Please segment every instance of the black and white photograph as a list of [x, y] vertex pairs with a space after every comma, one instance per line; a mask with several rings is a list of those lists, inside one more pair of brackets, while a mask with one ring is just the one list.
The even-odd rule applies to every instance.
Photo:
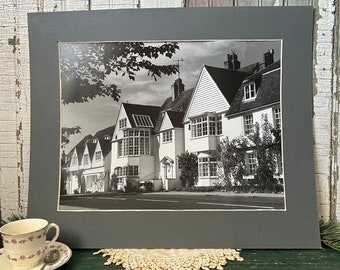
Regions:
[[251, 211], [286, 211], [282, 133], [281, 100], [281, 66], [282, 40], [199, 40], [195, 41], [141, 41], [72, 43], [59, 41], [59, 60], [61, 103], [61, 156], [58, 211], [188, 210]]

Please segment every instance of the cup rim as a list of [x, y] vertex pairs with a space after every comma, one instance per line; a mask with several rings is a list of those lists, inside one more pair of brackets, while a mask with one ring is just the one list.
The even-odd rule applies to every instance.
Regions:
[[[0, 228], [0, 233], [3, 235], [8, 236], [12, 236], [25, 235], [33, 233], [41, 230], [47, 227], [48, 225], [48, 221], [44, 219], [40, 218], [25, 218], [27, 219], [23, 219], [10, 222], [4, 225]], [[6, 228], [7, 229], [12, 226], [17, 224], [31, 222], [33, 222], [36, 221], [42, 222], [43, 225], [37, 228], [31, 229], [26, 231], [22, 233], [18, 233], [6, 232]]]

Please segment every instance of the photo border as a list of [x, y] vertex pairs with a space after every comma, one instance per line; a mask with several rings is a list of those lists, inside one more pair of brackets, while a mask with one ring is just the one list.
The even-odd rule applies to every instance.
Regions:
[[[320, 248], [320, 242], [314, 173], [313, 137], [312, 128], [312, 41], [313, 9], [309, 7], [244, 7], [234, 8], [144, 9], [64, 12], [56, 13], [29, 13], [29, 27], [31, 78], [31, 144], [30, 185], [28, 203], [28, 217], [42, 217], [59, 224], [62, 230], [59, 240], [75, 248], [226, 248]], [[286, 211], [239, 211], [139, 211], [57, 212], [59, 191], [60, 161], [60, 88], [58, 42], [133, 41], [201, 40], [235, 39], [282, 39], [282, 84], [281, 101], [283, 133], [283, 146]]]

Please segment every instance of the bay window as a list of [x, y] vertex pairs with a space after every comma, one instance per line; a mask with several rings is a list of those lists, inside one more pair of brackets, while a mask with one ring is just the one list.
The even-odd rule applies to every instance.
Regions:
[[128, 156], [149, 155], [150, 153], [150, 142], [149, 144], [150, 138], [150, 132], [146, 130], [126, 130], [125, 132], [124, 130], [124, 135], [123, 139], [119, 140], [118, 143], [118, 155], [119, 157], [124, 156]]
[[221, 135], [222, 133], [222, 115], [218, 116], [214, 114], [210, 114], [208, 115], [202, 116], [191, 120], [191, 126], [190, 124], [192, 138], [200, 137], [210, 135]]

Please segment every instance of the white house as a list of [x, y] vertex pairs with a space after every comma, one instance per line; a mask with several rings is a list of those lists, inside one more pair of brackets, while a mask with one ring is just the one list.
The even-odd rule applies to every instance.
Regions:
[[162, 113], [162, 118], [160, 128], [158, 132], [157, 138], [159, 146], [159, 153], [158, 151], [159, 163], [158, 178], [162, 180], [162, 188], [166, 190], [172, 190], [180, 188], [181, 184], [179, 180], [180, 171], [177, 158], [180, 154], [184, 152], [184, 131], [182, 121], [184, 114], [183, 112], [166, 111]]
[[65, 186], [67, 194], [73, 194], [76, 192], [80, 192], [80, 187], [81, 177], [82, 175], [80, 167], [83, 159], [83, 154], [85, 149], [85, 145], [88, 140], [92, 139], [92, 135], [87, 135], [74, 147], [70, 151], [67, 156], [68, 157], [67, 168], [67, 178], [65, 182]]
[[[272, 60], [265, 61], [262, 66], [259, 66], [259, 70], [250, 76], [247, 77], [242, 83], [226, 115], [227, 121], [226, 127], [231, 127], [223, 129], [223, 134], [231, 140], [240, 136], [243, 136], [254, 132], [254, 127], [255, 123], [261, 124], [263, 118], [267, 119], [271, 126], [281, 134], [281, 107], [280, 103], [281, 73], [281, 66], [280, 61], [273, 62], [273, 53], [271, 51], [265, 54], [265, 58], [272, 55]], [[257, 165], [257, 155], [255, 151], [249, 150], [246, 156], [248, 173], [252, 179]], [[277, 156], [277, 165], [276, 178], [283, 179], [282, 160], [282, 156]]]
[[[142, 105], [136, 104], [122, 103], [121, 105], [113, 134], [112, 145], [112, 152], [111, 173], [118, 177], [118, 189], [122, 188], [127, 185], [127, 179], [134, 179], [140, 181], [147, 181], [155, 179], [155, 159], [154, 155], [155, 151], [155, 137], [154, 128], [156, 124], [161, 107], [155, 106]], [[153, 184], [156, 186], [161, 183], [155, 183]]]
[[127, 185], [127, 179], [131, 178], [136, 180], [142, 185], [148, 182], [152, 182], [154, 190], [158, 190], [162, 189], [169, 190], [180, 188], [180, 183], [179, 179], [180, 173], [178, 166], [177, 156], [184, 152], [184, 140], [183, 117], [191, 96], [192, 90], [185, 91], [181, 79], [177, 79], [172, 87], [172, 91], [173, 95], [166, 100], [161, 107], [145, 105], [123, 103], [120, 108], [117, 119], [112, 142], [112, 155], [111, 174], [115, 174], [118, 179], [118, 189], [122, 188]]
[[86, 136], [70, 151], [69, 155], [70, 157], [68, 178], [66, 184], [66, 188], [67, 194], [94, 192], [104, 192], [108, 191], [109, 187], [111, 156], [111, 141], [114, 125], [97, 132], [94, 136], [90, 135]]
[[213, 186], [217, 179], [217, 167], [215, 153], [220, 136], [224, 136], [223, 129], [228, 129], [224, 116], [229, 109], [232, 102], [242, 82], [249, 74], [245, 72], [216, 67], [204, 66], [201, 71], [200, 75], [184, 118], [185, 140], [185, 150], [196, 153], [198, 157], [198, 181], [197, 186]]
[[[178, 162], [178, 156], [186, 151], [197, 154], [198, 162], [198, 181], [196, 186], [214, 186], [218, 181], [216, 154], [217, 144], [224, 138], [234, 139], [252, 132], [255, 123], [260, 121], [262, 117], [266, 117], [273, 127], [280, 132], [281, 127], [280, 84], [281, 68], [280, 61], [274, 62], [274, 51], [268, 51], [264, 56], [264, 61], [242, 67], [235, 54], [229, 54], [224, 68], [203, 66], [194, 89], [186, 90], [182, 81], [179, 77], [172, 86], [172, 96], [165, 100], [162, 106], [122, 103], [114, 126], [99, 132], [93, 136], [85, 137], [69, 154], [72, 158], [69, 164], [69, 169], [72, 175], [69, 189], [71, 193], [75, 183], [81, 183], [79, 192], [99, 192], [106, 191], [110, 183], [115, 182], [114, 189], [123, 189], [131, 178], [138, 185], [152, 183], [154, 190], [175, 190], [181, 187], [180, 178], [181, 172]], [[249, 170], [256, 171], [257, 157], [255, 151], [249, 151], [246, 160]], [[277, 178], [283, 178], [281, 157], [277, 157]]]

